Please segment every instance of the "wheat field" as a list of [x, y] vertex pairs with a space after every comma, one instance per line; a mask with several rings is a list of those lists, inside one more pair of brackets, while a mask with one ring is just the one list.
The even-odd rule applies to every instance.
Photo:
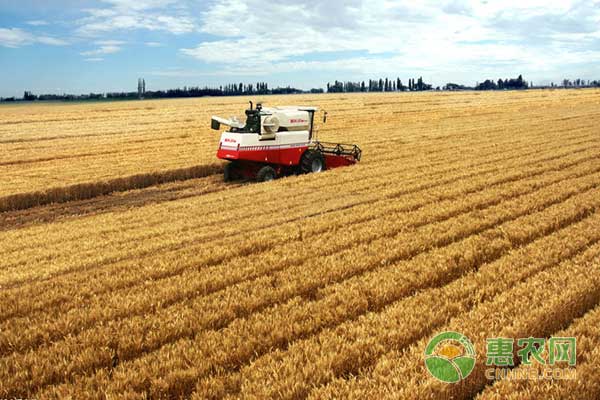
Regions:
[[[265, 105], [315, 105], [329, 112], [327, 124], [318, 123], [320, 140], [358, 144], [364, 152], [360, 164], [316, 174], [292, 176], [265, 183], [222, 182], [223, 163], [215, 158], [219, 135], [210, 129], [210, 115], [242, 115], [249, 97], [99, 103], [0, 105], [0, 398], [64, 399], [279, 398], [292, 399], [441, 398], [467, 399], [600, 398], [599, 350], [600, 293], [600, 90], [536, 90], [499, 92], [348, 94], [264, 96]], [[508, 338], [570, 336], [577, 337], [577, 381], [491, 381], [485, 377], [485, 338], [501, 336]], [[433, 334], [450, 330], [461, 332], [471, 339], [479, 355], [473, 373], [459, 384], [444, 384], [427, 373], [422, 353]]]

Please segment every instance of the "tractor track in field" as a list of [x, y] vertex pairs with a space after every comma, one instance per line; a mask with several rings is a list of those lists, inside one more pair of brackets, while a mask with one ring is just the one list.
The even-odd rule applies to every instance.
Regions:
[[[49, 215], [56, 209], [58, 215], [68, 215], [68, 208], [70, 204], [74, 206], [73, 214], [81, 215], [81, 213], [80, 205], [92, 205], [92, 201], [84, 201], [104, 197], [116, 193], [138, 190], [137, 188], [125, 189], [102, 194], [86, 199], [76, 199], [63, 201], [68, 205], [62, 206], [57, 206], [51, 203], [45, 203], [29, 207], [0, 211], [0, 231], [10, 229], [12, 225], [18, 227], [18, 224], [11, 224], [10, 221], [19, 219], [30, 220], [27, 214], [26, 210], [35, 209], [47, 206]], [[72, 156], [68, 156], [40, 159], [34, 161], [52, 161], [58, 159], [79, 157], [82, 155]], [[93, 182], [74, 185], [76, 186], [85, 185], [92, 186], [98, 184]], [[111, 154], [116, 152], [112, 152], [94, 153], [89, 153], [90, 155], [105, 154]], [[451, 148], [446, 148], [435, 152], [443, 154]], [[154, 187], [158, 188], [163, 184], [149, 185], [149, 189]], [[20, 193], [15, 196], [26, 196], [31, 194], [30, 193]], [[52, 220], [50, 219], [41, 217], [40, 221], [44, 222]], [[93, 207], [81, 207], [92, 211], [87, 213], [93, 213]], [[68, 187], [61, 187], [57, 188], [52, 188], [57, 190], [62, 189], [68, 190]], [[0, 166], [5, 164], [10, 165], [16, 162], [7, 162], [3, 164], [0, 162]], [[220, 175], [223, 171], [217, 171], [214, 175]], [[18, 163], [31, 162], [33, 161], [18, 161]], [[147, 203], [141, 202], [140, 201], [139, 205], [143, 205]], [[184, 184], [185, 180], [178, 180]], [[100, 204], [100, 208], [103, 208], [103, 204]], [[455, 146], [456, 150], [461, 147]], [[405, 157], [409, 160], [410, 156]], [[188, 198], [193, 196], [184, 196]], [[2, 201], [2, 197], [0, 197], [0, 202]], [[171, 200], [177, 200], [175, 197]], [[11, 195], [6, 197], [14, 196], [16, 195]], [[199, 179], [197, 178], [189, 178], [192, 179]]]
[[69, 218], [80, 218], [85, 216], [122, 211], [133, 208], [147, 205], [172, 201], [209, 194], [220, 191], [233, 189], [242, 185], [244, 183], [233, 183], [225, 184], [222, 180], [221, 174], [215, 174], [200, 178], [194, 178], [184, 181], [177, 181], [141, 189], [128, 190], [124, 192], [115, 192], [84, 200], [78, 200], [35, 207], [23, 210], [9, 211], [0, 214], [0, 232], [65, 220]]
[[[42, 205], [51, 204], [52, 200], [52, 195], [45, 199], [43, 193], [39, 192], [25, 192], [4, 196], [0, 196], [0, 216], [3, 211], [9, 211], [20, 210]], [[92, 191], [94, 186], [102, 184], [97, 182], [88, 182], [62, 187], [58, 187], [49, 189], [49, 192], [55, 191], [57, 193], [55, 196], [63, 192], [68, 192], [70, 187], [79, 187], [83, 190]], [[30, 198], [29, 202], [21, 206], [5, 206], [2, 209], [2, 201], [6, 198], [13, 198], [15, 202], [20, 201], [17, 199], [25, 199], [29, 197]], [[76, 195], [72, 196], [68, 196], [60, 201], [65, 202], [80, 200]], [[76, 156], [67, 156], [39, 159], [45, 161], [51, 161], [57, 159], [77, 157]], [[123, 188], [112, 191], [115, 192], [120, 192], [137, 188], [134, 187], [128, 188], [124, 185]], [[40, 198], [39, 203], [41, 204], [35, 204], [35, 199], [36, 195]], [[100, 192], [99, 197], [113, 192]], [[441, 153], [448, 150], [447, 148], [439, 151]], [[31, 161], [17, 161], [18, 163], [29, 162]], [[103, 152], [104, 154], [115, 153], [114, 152]], [[132, 178], [130, 177], [124, 177], [124, 180]], [[11, 164], [15, 162], [7, 162], [7, 164]], [[168, 170], [163, 173], [169, 173]], [[94, 197], [86, 197], [85, 199]], [[456, 146], [457, 149], [460, 146]]]
[[208, 164], [170, 170], [145, 173], [107, 180], [99, 182], [83, 183], [49, 189], [44, 191], [21, 193], [0, 197], [0, 212], [21, 210], [53, 203], [63, 203], [75, 200], [89, 199], [116, 192], [145, 188], [163, 183], [204, 177], [218, 173], [222, 171], [222, 164]]

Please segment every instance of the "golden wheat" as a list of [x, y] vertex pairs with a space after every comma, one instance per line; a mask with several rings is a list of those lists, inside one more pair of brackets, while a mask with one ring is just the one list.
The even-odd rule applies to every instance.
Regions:
[[[322, 140], [358, 143], [364, 150], [360, 164], [316, 175], [294, 176], [266, 184], [223, 184], [219, 176], [222, 164], [213, 158], [218, 136], [207, 128], [211, 114], [237, 114], [246, 106], [244, 97], [66, 105], [3, 106], [0, 121], [0, 247], [0, 397], [72, 398], [194, 398], [245, 397], [251, 398], [459, 396], [544, 395], [554, 386], [514, 385], [482, 379], [481, 364], [461, 387], [448, 387], [430, 380], [419, 357], [430, 335], [448, 327], [464, 332], [481, 348], [485, 335], [551, 335], [599, 302], [596, 256], [600, 253], [600, 183], [599, 90], [487, 93], [367, 94], [276, 96], [265, 99], [271, 105], [293, 102], [316, 105], [329, 111], [329, 122], [319, 127]], [[598, 319], [591, 316], [566, 329], [590, 345], [598, 339], [584, 330]], [[591, 383], [580, 394], [593, 393], [593, 350], [588, 359], [582, 354], [582, 371]], [[551, 277], [578, 279], [550, 298]], [[518, 312], [525, 303], [532, 306], [531, 320]]]

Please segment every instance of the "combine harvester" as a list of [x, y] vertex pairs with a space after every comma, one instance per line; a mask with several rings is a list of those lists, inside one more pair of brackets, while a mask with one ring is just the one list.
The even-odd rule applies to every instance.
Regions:
[[[350, 145], [320, 142], [315, 138], [314, 117], [318, 109], [314, 107], [284, 107], [264, 108], [258, 102], [255, 109], [250, 101], [250, 108], [245, 111], [247, 121], [243, 124], [235, 117], [228, 119], [212, 116], [211, 129], [219, 130], [221, 124], [228, 126], [229, 130], [222, 133], [217, 154], [218, 158], [229, 161], [224, 170], [225, 181], [243, 178], [254, 179], [260, 182], [272, 180], [282, 176], [304, 173], [319, 172], [327, 169], [356, 164], [360, 159], [362, 150], [356, 145]], [[325, 123], [327, 113], [323, 119]]]

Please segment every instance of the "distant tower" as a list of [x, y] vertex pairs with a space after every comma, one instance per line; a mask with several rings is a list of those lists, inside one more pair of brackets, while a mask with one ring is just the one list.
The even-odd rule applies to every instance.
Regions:
[[143, 99], [145, 91], [145, 82], [142, 78], [138, 78], [138, 97], [139, 99]]

